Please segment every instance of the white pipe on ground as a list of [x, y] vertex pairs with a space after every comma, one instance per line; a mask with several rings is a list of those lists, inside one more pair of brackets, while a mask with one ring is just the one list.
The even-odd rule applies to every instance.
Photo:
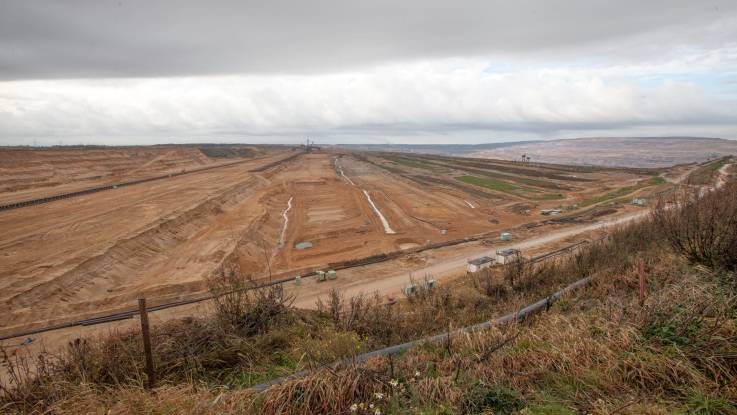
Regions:
[[394, 234], [396, 233], [390, 226], [386, 219], [372, 200], [369, 194], [366, 190], [362, 190], [367, 199], [370, 204], [382, 223], [386, 234]]
[[338, 160], [336, 158], [335, 160], [335, 165], [338, 169], [341, 176], [345, 178], [351, 185], [355, 186], [355, 184], [349, 177], [344, 174], [342, 167], [338, 164]]
[[273, 251], [272, 256], [275, 256], [278, 251], [284, 246], [285, 240], [286, 231], [288, 226], [288, 212], [292, 207], [292, 203], [293, 197], [290, 196], [287, 206], [283, 212], [282, 215], [284, 219], [284, 223], [282, 229], [278, 242]]

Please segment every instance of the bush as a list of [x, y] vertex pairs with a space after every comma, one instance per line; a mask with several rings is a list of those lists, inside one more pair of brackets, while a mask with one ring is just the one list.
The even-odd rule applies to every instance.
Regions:
[[655, 222], [675, 251], [686, 257], [689, 261], [709, 267], [725, 269], [731, 271], [737, 270], [737, 184], [728, 184], [712, 192], [700, 193], [683, 193], [676, 197], [675, 204], [681, 208], [674, 208], [661, 202], [653, 214]]
[[355, 333], [362, 337], [372, 337], [376, 339], [381, 339], [381, 344], [387, 344], [391, 342], [394, 328], [391, 304], [383, 304], [381, 297], [377, 294], [370, 296], [359, 294], [346, 300], [345, 296], [336, 289], [332, 289], [327, 298], [327, 303], [318, 298], [316, 307], [319, 314], [330, 319], [336, 329]]
[[285, 316], [293, 311], [292, 304], [295, 297], [286, 295], [281, 284], [274, 285], [267, 287], [259, 287], [250, 276], [243, 275], [235, 271], [221, 270], [218, 274], [208, 279], [208, 287], [213, 296], [213, 301], [216, 319], [225, 332], [247, 336], [265, 333], [280, 318]]
[[493, 270], [485, 269], [471, 274], [471, 280], [474, 287], [478, 291], [488, 297], [498, 300], [506, 298], [508, 293], [506, 284], [501, 282], [496, 278]]

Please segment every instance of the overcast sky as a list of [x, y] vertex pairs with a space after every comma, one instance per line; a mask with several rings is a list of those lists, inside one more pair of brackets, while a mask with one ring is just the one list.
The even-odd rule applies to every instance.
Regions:
[[308, 136], [323, 143], [394, 143], [483, 142], [589, 136], [683, 135], [737, 138], [737, 0], [501, 1], [370, 0], [258, 1], [4, 0], [0, 2], [0, 144], [135, 144], [165, 142], [297, 142]]

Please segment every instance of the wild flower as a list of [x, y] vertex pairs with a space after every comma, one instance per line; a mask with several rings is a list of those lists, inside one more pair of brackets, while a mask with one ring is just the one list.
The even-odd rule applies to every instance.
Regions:
[[395, 379], [391, 379], [389, 382], [389, 384], [393, 387], [397, 387], [399, 385], [399, 381]]
[[353, 412], [357, 412], [358, 409], [358, 405], [354, 403], [350, 407], [350, 411]]
[[375, 398], [379, 400], [382, 400], [384, 398], [384, 394], [379, 392], [375, 393], [374, 394]]

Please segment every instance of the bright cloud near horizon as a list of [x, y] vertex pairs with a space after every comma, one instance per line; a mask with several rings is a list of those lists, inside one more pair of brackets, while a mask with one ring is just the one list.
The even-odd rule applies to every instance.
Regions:
[[704, 1], [605, 1], [595, 0], [529, 1], [370, 1], [194, 1], [94, 0], [46, 1], [10, 0], [0, 3], [0, 145], [46, 144], [138, 144], [200, 142], [301, 142], [306, 136], [325, 143], [466, 143], [589, 136], [705, 136], [737, 139], [737, 2], [730, 0]]

